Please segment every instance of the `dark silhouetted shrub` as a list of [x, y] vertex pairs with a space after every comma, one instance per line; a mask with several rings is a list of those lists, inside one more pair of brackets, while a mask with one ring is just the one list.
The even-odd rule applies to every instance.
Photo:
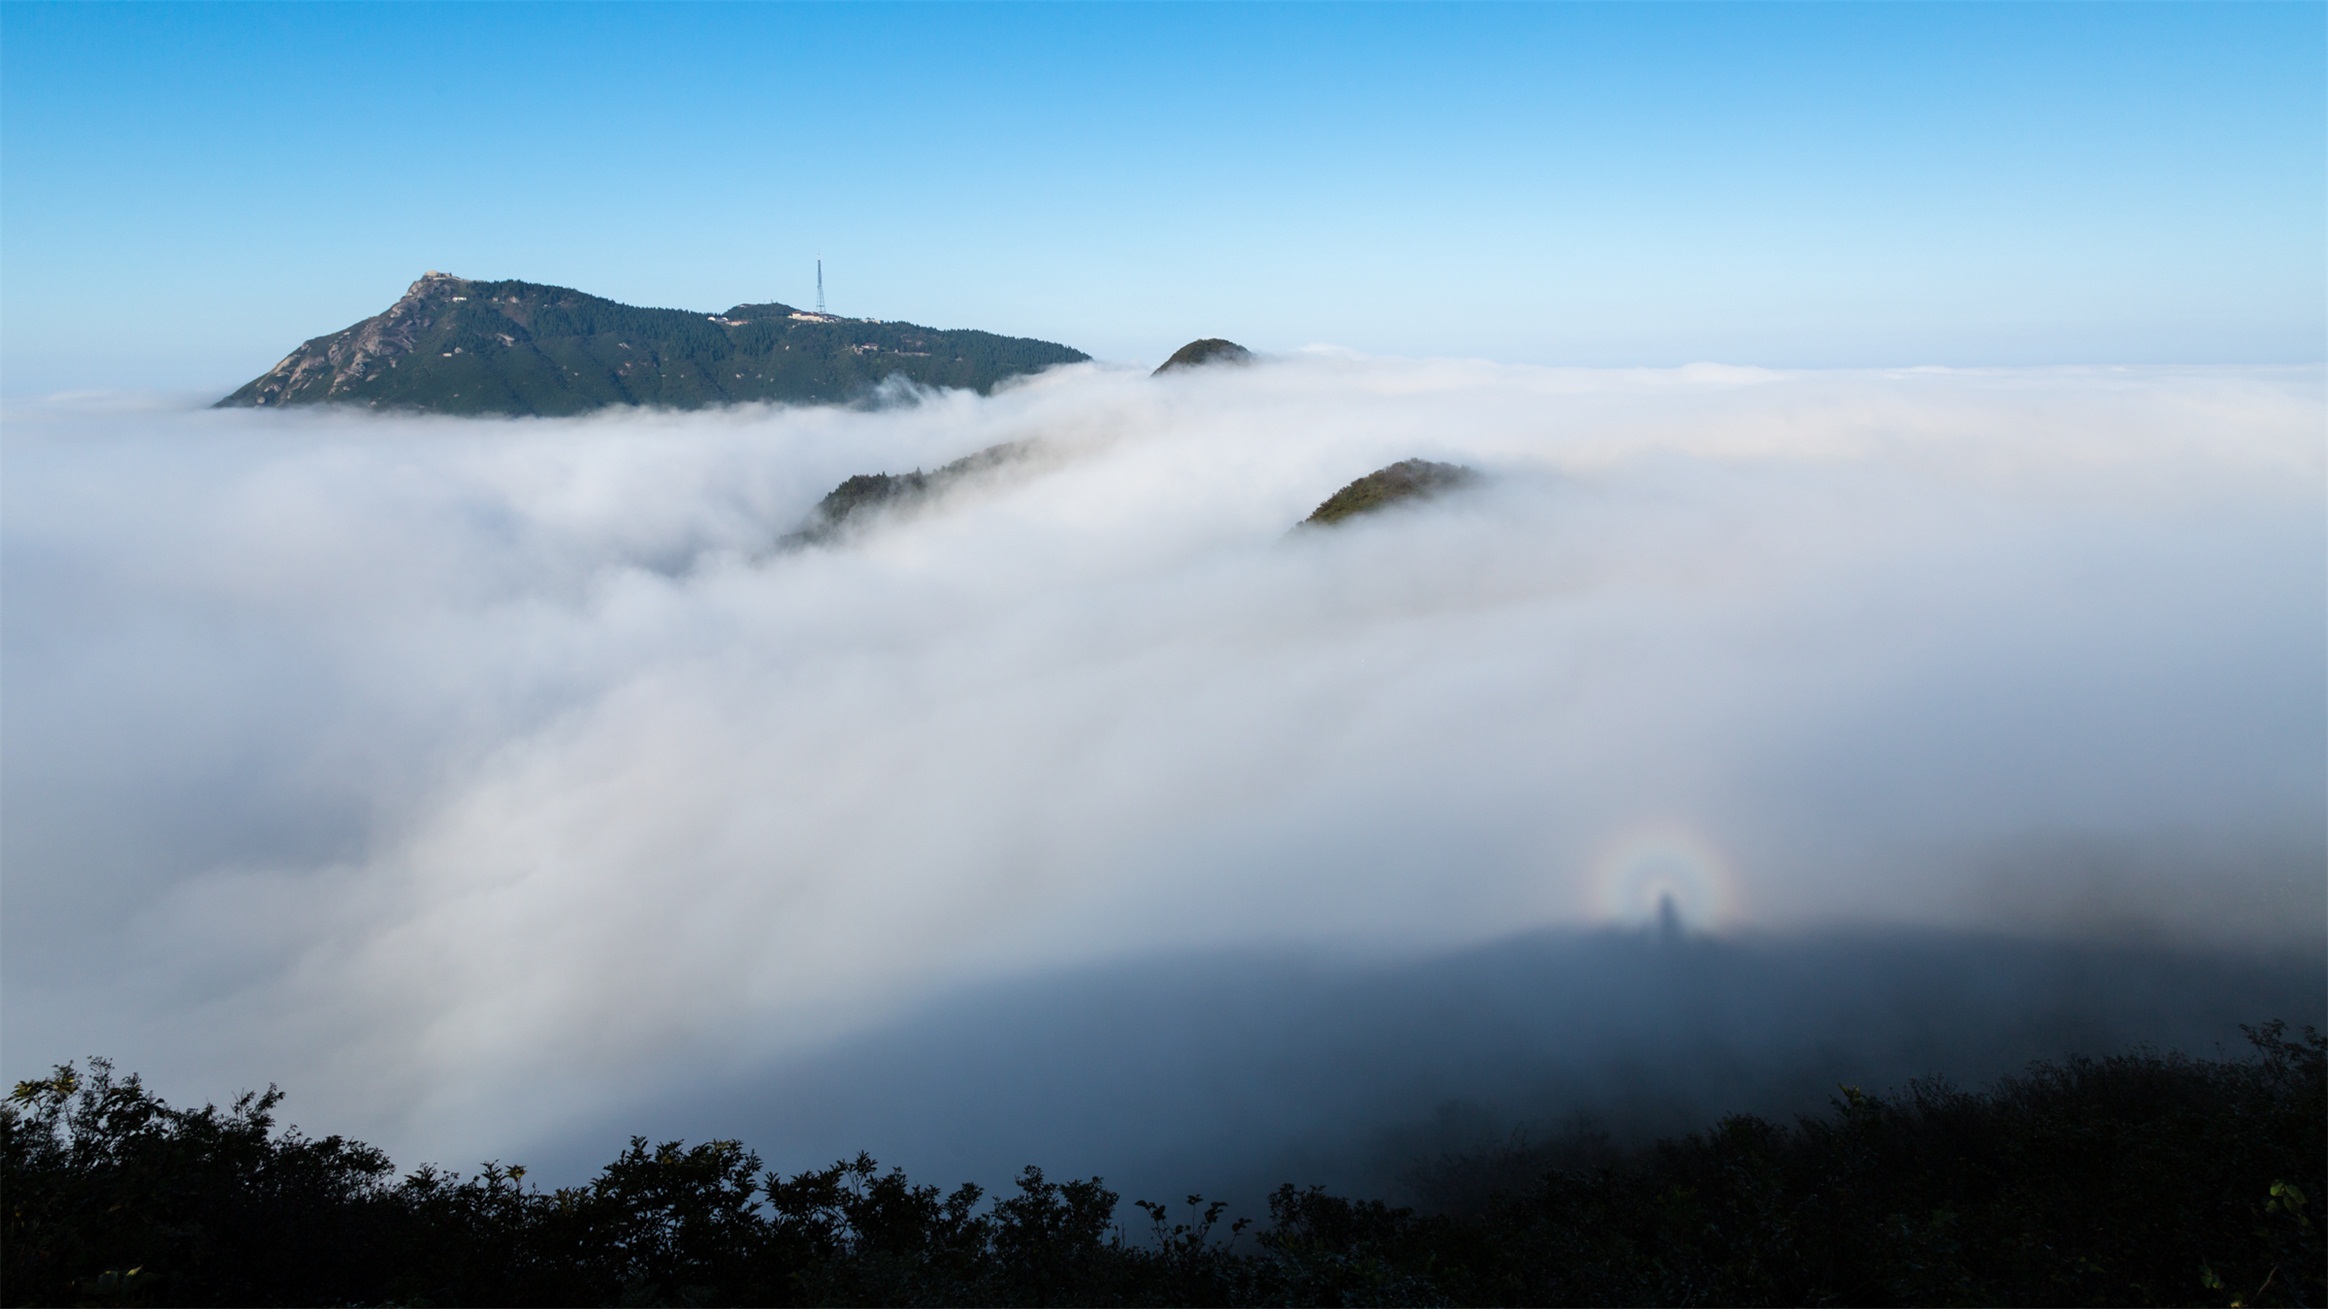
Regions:
[[0, 1114], [0, 1299], [9, 1304], [1705, 1304], [2322, 1304], [2328, 1295], [2320, 1200], [2328, 1185], [2328, 1041], [2272, 1024], [2250, 1031], [2255, 1057], [2231, 1062], [2146, 1053], [2043, 1065], [1978, 1094], [1928, 1082], [1887, 1097], [1845, 1088], [1829, 1116], [1783, 1125], [1745, 1116], [1639, 1150], [1569, 1143], [1441, 1162], [1432, 1183], [1466, 1203], [1432, 1215], [1285, 1186], [1271, 1198], [1268, 1226], [1248, 1237], [1219, 1203], [1188, 1196], [1188, 1215], [1142, 1200], [1150, 1230], [1134, 1239], [1116, 1223], [1117, 1195], [1095, 1178], [1054, 1183], [1030, 1167], [1007, 1196], [918, 1185], [864, 1157], [784, 1178], [737, 1142], [632, 1144], [588, 1184], [543, 1192], [498, 1163], [469, 1178], [426, 1168], [395, 1181], [389, 1159], [364, 1144], [275, 1129], [279, 1091], [243, 1095], [228, 1109], [175, 1110], [101, 1060], [20, 1084]]

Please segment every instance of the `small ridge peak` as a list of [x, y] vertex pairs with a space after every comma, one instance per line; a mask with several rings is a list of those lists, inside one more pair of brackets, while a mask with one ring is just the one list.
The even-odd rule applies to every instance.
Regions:
[[1214, 363], [1250, 363], [1253, 358], [1252, 352], [1237, 343], [1219, 338], [1202, 338], [1184, 345], [1153, 372], [1152, 376]]

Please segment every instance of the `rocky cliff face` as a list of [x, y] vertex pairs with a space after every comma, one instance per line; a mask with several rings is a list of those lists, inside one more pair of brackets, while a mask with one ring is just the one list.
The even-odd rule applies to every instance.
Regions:
[[473, 285], [467, 280], [432, 270], [424, 274], [387, 310], [339, 332], [307, 341], [268, 372], [221, 402], [259, 405], [327, 401], [352, 394], [367, 380], [394, 366], [413, 350], [420, 333], [435, 325], [438, 315]]

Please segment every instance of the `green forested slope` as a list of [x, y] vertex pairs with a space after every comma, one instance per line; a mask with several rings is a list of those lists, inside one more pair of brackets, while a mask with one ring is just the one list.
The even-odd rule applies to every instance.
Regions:
[[1382, 468], [1349, 483], [1319, 505], [1300, 526], [1325, 526], [1404, 502], [1428, 498], [1479, 481], [1479, 474], [1469, 467], [1410, 458]]
[[514, 281], [474, 281], [431, 272], [385, 313], [305, 344], [267, 373], [218, 402], [221, 407], [340, 403], [456, 414], [565, 415], [618, 404], [689, 408], [750, 401], [835, 402], [857, 399], [893, 375], [924, 385], [988, 391], [1005, 378], [1089, 357], [1063, 345], [978, 331], [943, 331], [910, 324], [815, 315], [780, 304], [740, 305], [721, 314], [634, 307], [564, 288]]
[[1037, 448], [1030, 440], [998, 444], [925, 472], [918, 468], [902, 474], [881, 473], [852, 475], [824, 496], [801, 528], [783, 539], [784, 546], [797, 547], [830, 543], [884, 511], [907, 508], [925, 502], [972, 477], [1024, 460]]

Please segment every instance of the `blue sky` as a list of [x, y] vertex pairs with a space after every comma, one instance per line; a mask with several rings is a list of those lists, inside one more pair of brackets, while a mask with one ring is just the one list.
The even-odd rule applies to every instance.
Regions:
[[226, 390], [306, 339], [380, 310], [424, 269], [555, 282], [638, 303], [717, 309], [747, 299], [809, 300], [821, 252], [838, 312], [1043, 336], [1113, 359], [1153, 361], [1190, 336], [1223, 334], [1267, 350], [1327, 342], [1368, 351], [1601, 364], [1713, 360], [1780, 365], [2318, 361], [2328, 350], [2328, 8], [2319, 5], [1245, 6], [6, 6], [0, 25], [0, 384], [17, 393], [96, 385]]

